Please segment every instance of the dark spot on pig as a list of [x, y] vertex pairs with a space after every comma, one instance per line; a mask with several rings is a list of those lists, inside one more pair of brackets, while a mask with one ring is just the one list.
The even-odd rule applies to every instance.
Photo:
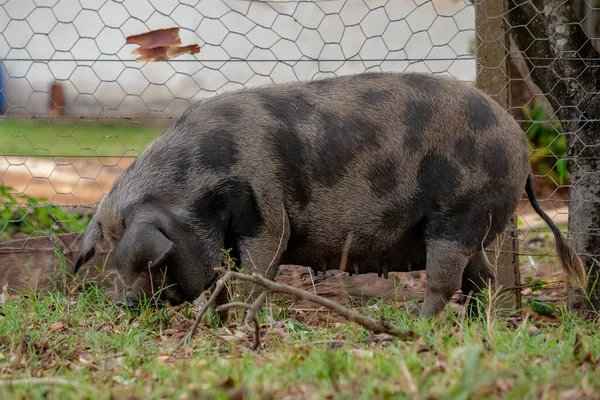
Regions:
[[215, 188], [204, 193], [192, 203], [192, 208], [196, 222], [202, 227], [215, 233], [219, 233], [224, 234], [226, 227], [227, 218], [226, 211], [226, 203], [225, 194], [217, 188]]
[[441, 239], [459, 243], [466, 248], [473, 249], [477, 248], [482, 245], [479, 242], [484, 236], [489, 224], [489, 220], [487, 214], [479, 207], [475, 207], [461, 214], [448, 215], [436, 214], [428, 221], [426, 235], [431, 239]]
[[488, 144], [480, 151], [482, 152], [481, 157], [483, 170], [488, 173], [493, 180], [503, 180], [509, 178], [510, 161], [507, 149], [498, 143], [491, 143], [493, 144]]
[[406, 144], [410, 150], [418, 150], [420, 147], [429, 122], [431, 121], [435, 111], [432, 105], [429, 101], [417, 100], [408, 103], [404, 111], [404, 120], [406, 124]]
[[223, 118], [228, 121], [235, 121], [241, 117], [242, 113], [242, 109], [234, 104], [226, 103], [222, 104], [215, 108], [215, 113]]
[[237, 161], [238, 151], [231, 133], [224, 130], [217, 130], [200, 136], [200, 141], [198, 147], [199, 156], [203, 167], [212, 169], [218, 171], [229, 172], [231, 168]]
[[324, 111], [320, 113], [320, 117], [323, 128], [324, 136], [323, 141], [318, 145], [319, 150], [316, 160], [312, 161], [314, 175], [320, 181], [330, 186], [335, 184], [345, 172], [348, 166], [354, 158], [368, 147], [373, 147], [378, 145], [378, 139], [379, 127], [359, 117], [342, 118], [329, 112]]
[[489, 102], [482, 94], [476, 93], [468, 94], [467, 101], [467, 113], [466, 117], [470, 124], [472, 131], [475, 132], [485, 130], [498, 124], [498, 120]]
[[254, 192], [250, 184], [246, 182], [235, 180], [230, 180], [225, 185], [225, 194], [227, 209], [230, 219], [230, 228], [238, 238], [256, 237], [261, 230], [263, 225], [263, 220], [261, 212], [258, 206]]
[[332, 86], [333, 81], [331, 79], [325, 78], [319, 78], [308, 82], [309, 87], [310, 85], [319, 89], [327, 89]]
[[403, 77], [405, 82], [413, 89], [421, 93], [425, 93], [430, 95], [434, 94], [439, 91], [438, 86], [441, 82], [438, 78], [430, 74], [418, 73], [406, 73]]
[[[483, 246], [487, 246], [495, 239], [495, 235], [503, 230], [506, 223], [512, 214], [517, 201], [505, 198], [490, 196], [489, 193], [497, 191], [502, 182], [494, 181], [488, 181], [482, 186], [457, 196], [452, 197], [448, 203], [448, 207], [445, 212], [445, 222], [439, 221], [432, 225], [433, 232], [450, 231], [450, 229], [456, 229], [455, 236], [460, 243], [467, 246], [482, 245], [478, 241], [485, 236], [485, 232], [489, 231]], [[455, 220], [459, 222], [457, 228], [445, 227]], [[490, 212], [492, 217], [492, 224], [490, 227]], [[463, 227], [463, 223], [468, 225]]]
[[173, 175], [176, 182], [182, 182], [186, 180], [188, 176], [188, 170], [191, 165], [191, 156], [187, 152], [183, 152], [178, 154], [174, 161], [174, 167], [175, 171], [173, 171]]
[[393, 96], [392, 92], [386, 89], [369, 88], [365, 90], [360, 93], [360, 100], [362, 103], [366, 103], [366, 106], [376, 106], [381, 103], [391, 100]]
[[406, 202], [394, 201], [391, 205], [383, 210], [380, 219], [380, 224], [383, 229], [388, 232], [396, 232], [404, 230], [415, 224], [421, 216], [412, 211]]
[[253, 191], [249, 183], [232, 179], [221, 182], [219, 186], [203, 194], [193, 203], [194, 217], [199, 225], [221, 238], [226, 249], [232, 248], [231, 255], [239, 259], [239, 242], [245, 238], [257, 236], [262, 229], [263, 219]]
[[293, 262], [299, 262], [299, 257], [309, 242], [310, 238], [310, 233], [309, 229], [298, 224], [291, 223], [291, 227], [290, 236], [288, 240], [286, 251], [282, 255], [280, 262], [283, 264]]
[[367, 173], [366, 177], [371, 188], [374, 194], [381, 197], [389, 195], [396, 187], [398, 183], [398, 172], [396, 166], [396, 162], [393, 160], [388, 158], [374, 165]]
[[279, 94], [260, 93], [259, 95], [259, 99], [262, 106], [277, 120], [289, 127], [306, 118], [312, 112], [313, 107], [304, 97], [301, 93], [296, 93], [284, 96]]
[[294, 128], [277, 130], [270, 138], [275, 151], [274, 157], [280, 165], [279, 170], [279, 179], [282, 181], [285, 198], [294, 204], [298, 204], [302, 207], [306, 206], [310, 200], [311, 196], [311, 189], [305, 165], [308, 165], [308, 158], [307, 151]]
[[458, 162], [462, 165], [468, 165], [473, 164], [477, 156], [477, 150], [476, 145], [475, 138], [471, 136], [466, 136], [458, 140], [457, 140], [454, 146], [454, 151]]
[[418, 193], [415, 200], [419, 204], [427, 209], [436, 208], [449, 197], [453, 194], [460, 184], [460, 173], [456, 165], [447, 158], [443, 156], [430, 154], [425, 156], [420, 162], [418, 174]]
[[396, 232], [400, 230], [409, 229], [413, 227], [423, 219], [428, 219], [431, 215], [440, 210], [441, 205], [446, 203], [460, 183], [460, 175], [456, 166], [445, 157], [437, 155], [426, 155], [420, 162], [417, 179], [418, 184], [416, 193], [409, 199], [401, 203], [397, 201], [392, 207], [384, 211], [381, 219], [382, 227], [388, 231]]

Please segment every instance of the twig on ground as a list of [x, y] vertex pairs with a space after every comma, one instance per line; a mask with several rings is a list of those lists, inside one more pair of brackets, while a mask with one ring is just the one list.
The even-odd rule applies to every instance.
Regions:
[[171, 317], [175, 315], [181, 315], [181, 313], [180, 313], [184, 308], [188, 306], [188, 304], [187, 303], [183, 303], [176, 306], [171, 306], [168, 310], [168, 316]]
[[245, 320], [245, 324], [248, 329], [251, 329], [249, 325], [249, 320], [252, 320], [254, 327], [254, 331], [255, 335], [254, 339], [253, 350], [257, 349], [260, 343], [260, 325], [258, 321], [257, 314], [260, 308], [266, 299], [269, 293], [268, 291], [263, 291], [251, 306], [249, 303], [238, 302], [234, 302], [221, 305], [216, 307], [215, 311], [218, 312], [226, 311], [230, 308], [236, 307], [240, 307], [244, 308], [248, 310]]
[[255, 319], [257, 318], [257, 314], [259, 310], [262, 305], [266, 300], [267, 297], [270, 292], [267, 290], [261, 293], [254, 302], [249, 310], [245, 319], [245, 323], [247, 327], [250, 327], [248, 323], [250, 319]]
[[[259, 325], [256, 319], [256, 314], [269, 293], [279, 293], [286, 294], [300, 298], [328, 308], [352, 322], [358, 323], [365, 328], [376, 333], [387, 333], [403, 340], [410, 339], [415, 337], [415, 333], [409, 329], [405, 329], [395, 326], [385, 319], [375, 320], [365, 316], [323, 297], [315, 295], [301, 289], [272, 281], [255, 274], [250, 275], [227, 270], [223, 268], [216, 268], [217, 271], [224, 272], [224, 275], [218, 280], [214, 291], [209, 299], [200, 311], [188, 333], [177, 347], [177, 349], [189, 341], [194, 334], [204, 315], [210, 306], [215, 304], [215, 300], [225, 285], [225, 283], [231, 279], [237, 279], [243, 281], [249, 282], [262, 287], [264, 290], [251, 306], [245, 303], [230, 303], [218, 306], [219, 311], [232, 307], [239, 306], [249, 310], [245, 320], [247, 324], [249, 319], [252, 319], [255, 325], [255, 340], [258, 340]], [[256, 347], [259, 345], [255, 342]]]

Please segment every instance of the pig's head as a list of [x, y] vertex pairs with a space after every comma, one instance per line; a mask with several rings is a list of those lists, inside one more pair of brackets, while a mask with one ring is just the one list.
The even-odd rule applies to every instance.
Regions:
[[218, 277], [214, 268], [219, 262], [218, 238], [212, 235], [194, 230], [166, 206], [149, 202], [127, 206], [121, 212], [110, 193], [102, 202], [83, 235], [81, 245], [74, 272], [93, 257], [97, 245], [106, 238], [110, 242], [112, 255], [119, 275], [125, 287], [126, 300], [129, 304], [136, 303], [141, 296], [157, 298], [175, 305], [187, 301], [192, 301], [213, 284]]

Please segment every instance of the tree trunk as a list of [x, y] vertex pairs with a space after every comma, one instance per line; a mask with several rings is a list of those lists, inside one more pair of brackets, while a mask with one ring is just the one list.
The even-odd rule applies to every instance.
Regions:
[[576, 251], [581, 257], [588, 271], [588, 291], [589, 301], [570, 285], [567, 302], [571, 308], [578, 311], [600, 310], [600, 283], [596, 284], [600, 277], [600, 266], [596, 265], [600, 259], [600, 55], [582, 29], [570, 2], [562, 0], [546, 0], [540, 12], [528, 0], [509, 0], [509, 11], [508, 15], [509, 31], [518, 47], [523, 52], [534, 82], [544, 93], [560, 119], [567, 140], [568, 158], [567, 166], [570, 178], [569, 237]]

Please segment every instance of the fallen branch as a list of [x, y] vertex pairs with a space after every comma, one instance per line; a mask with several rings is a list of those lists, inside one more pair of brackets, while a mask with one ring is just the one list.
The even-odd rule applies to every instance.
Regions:
[[233, 307], [241, 307], [248, 310], [245, 320], [246, 326], [251, 319], [255, 329], [255, 350], [259, 345], [259, 326], [256, 314], [269, 293], [278, 293], [290, 295], [326, 307], [350, 321], [354, 322], [375, 333], [385, 333], [404, 340], [413, 338], [417, 335], [409, 329], [400, 328], [383, 319], [377, 320], [367, 317], [328, 299], [297, 288], [272, 281], [255, 274], [250, 275], [227, 270], [222, 268], [215, 268], [220, 272], [224, 272], [223, 276], [218, 280], [214, 291], [209, 299], [201, 309], [189, 331], [177, 347], [178, 349], [190, 340], [208, 309], [215, 301], [227, 281], [235, 279], [252, 283], [265, 289], [252, 305], [246, 303], [236, 302], [221, 305], [215, 308], [220, 311]]

